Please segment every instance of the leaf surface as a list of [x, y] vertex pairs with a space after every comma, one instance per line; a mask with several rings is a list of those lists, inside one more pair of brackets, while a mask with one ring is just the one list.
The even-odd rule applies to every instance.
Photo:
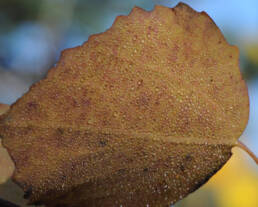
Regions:
[[32, 86], [29, 92], [14, 104], [9, 112], [3, 116], [0, 125], [0, 133], [3, 138], [3, 143], [14, 160], [16, 168], [13, 178], [25, 191], [25, 195], [31, 203], [40, 202], [52, 206], [162, 206], [177, 202], [207, 181], [231, 157], [231, 149], [245, 128], [249, 113], [249, 104], [247, 90], [239, 70], [239, 53], [237, 48], [228, 44], [218, 28], [205, 12], [198, 13], [183, 3], [172, 9], [157, 5], [153, 11], [149, 12], [135, 7], [129, 15], [118, 17], [112, 27], [104, 33], [91, 36], [88, 41], [81, 46], [64, 51], [56, 67], [52, 68], [45, 79]]

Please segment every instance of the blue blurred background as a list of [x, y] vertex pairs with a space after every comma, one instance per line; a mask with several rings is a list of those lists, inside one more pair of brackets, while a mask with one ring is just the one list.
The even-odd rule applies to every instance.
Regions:
[[[12, 104], [30, 88], [31, 84], [41, 79], [45, 76], [48, 69], [56, 63], [63, 49], [79, 45], [86, 41], [91, 34], [102, 32], [111, 26], [117, 15], [127, 15], [134, 6], [138, 6], [150, 11], [156, 4], [173, 7], [180, 1], [167, 0], [68, 0], [0, 0], [0, 7], [0, 103]], [[188, 4], [197, 11], [206, 11], [222, 31], [229, 43], [236, 45], [240, 48], [240, 66], [248, 85], [250, 98], [250, 118], [248, 126], [241, 139], [253, 151], [258, 154], [258, 48], [258, 0], [218, 0], [214, 1], [208, 0], [184, 0]], [[258, 170], [253, 161], [247, 157], [245, 153], [235, 150], [235, 154], [232, 159], [215, 178], [197, 192], [180, 202], [175, 206], [219, 206], [236, 207], [240, 206], [251, 207], [258, 206]], [[238, 185], [240, 190], [234, 192]], [[240, 199], [244, 194], [247, 198]]]

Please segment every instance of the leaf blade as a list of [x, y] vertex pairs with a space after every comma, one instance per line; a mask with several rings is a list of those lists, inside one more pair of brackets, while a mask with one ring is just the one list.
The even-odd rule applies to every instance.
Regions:
[[[238, 52], [235, 47], [228, 45], [223, 36], [212, 20], [204, 13], [198, 13], [182, 3], [173, 9], [158, 6], [150, 13], [135, 7], [128, 17], [119, 17], [108, 31], [91, 37], [84, 45], [64, 51], [60, 60], [56, 67], [50, 70], [47, 77], [32, 87], [29, 92], [13, 105], [11, 110], [2, 118], [0, 132], [4, 137], [4, 145], [8, 150], [15, 162], [16, 168], [14, 179], [26, 191], [31, 203], [40, 201], [54, 206], [61, 203], [82, 207], [86, 202], [90, 205], [113, 205], [118, 203], [131, 205], [146, 204], [164, 205], [181, 199], [204, 182], [230, 158], [232, 147], [245, 128], [249, 113], [249, 104], [247, 90], [238, 67]], [[147, 173], [145, 169], [151, 169]], [[67, 199], [62, 198], [65, 194]]]

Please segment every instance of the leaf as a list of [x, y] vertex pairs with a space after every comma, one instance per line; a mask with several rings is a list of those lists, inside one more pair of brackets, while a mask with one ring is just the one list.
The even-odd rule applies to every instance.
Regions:
[[45, 79], [32, 86], [29, 92], [14, 104], [9, 112], [2, 118], [0, 132], [3, 138], [3, 143], [15, 162], [16, 168], [13, 178], [25, 191], [25, 196], [32, 203], [44, 203], [51, 206], [164, 206], [180, 200], [206, 182], [216, 171], [220, 169], [231, 156], [231, 149], [245, 128], [249, 113], [249, 105], [247, 89], [239, 70], [239, 53], [237, 48], [228, 44], [217, 27], [207, 14], [196, 12], [183, 3], [172, 9], [157, 5], [153, 11], [147, 12], [139, 8], [134, 8], [130, 15], [118, 17], [112, 27], [104, 33], [91, 36], [88, 41], [81, 46], [64, 51], [56, 67], [52, 68]]

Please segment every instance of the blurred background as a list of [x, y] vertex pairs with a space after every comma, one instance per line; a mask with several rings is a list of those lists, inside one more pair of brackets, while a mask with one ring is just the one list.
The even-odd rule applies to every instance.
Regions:
[[[111, 26], [116, 16], [121, 15], [127, 15], [135, 5], [150, 11], [157, 4], [173, 7], [180, 1], [170, 0], [66, 0], [0, 0], [0, 103], [12, 104], [27, 91], [32, 84], [45, 76], [49, 68], [56, 63], [63, 49], [77, 46], [86, 41], [91, 34], [103, 32]], [[240, 48], [240, 64], [243, 75], [248, 84], [250, 99], [250, 119], [246, 130], [241, 139], [257, 156], [258, 152], [258, 37], [258, 0], [218, 0], [214, 1], [208, 0], [181, 0], [198, 11], [206, 11], [222, 31], [229, 43], [236, 45]], [[254, 162], [245, 153], [238, 149], [233, 149], [234, 154], [231, 160], [205, 185], [182, 201], [174, 205], [178, 207], [258, 207], [258, 169]], [[12, 192], [0, 186], [0, 196], [12, 200]]]

